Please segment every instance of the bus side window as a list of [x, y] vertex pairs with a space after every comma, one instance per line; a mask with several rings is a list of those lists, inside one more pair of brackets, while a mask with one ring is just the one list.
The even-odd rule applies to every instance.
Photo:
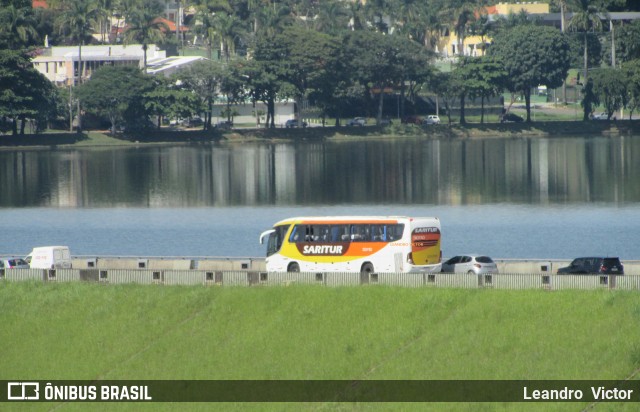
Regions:
[[331, 237], [330, 241], [333, 242], [338, 242], [342, 240], [339, 226], [331, 226], [330, 233], [331, 231]]
[[404, 226], [403, 224], [398, 224], [394, 225], [390, 225], [387, 227], [388, 233], [388, 241], [395, 241], [401, 239], [403, 234]]
[[386, 225], [372, 225], [371, 228], [372, 236], [372, 240], [375, 241], [386, 241]]
[[329, 242], [331, 239], [330, 233], [330, 229], [328, 225], [320, 225], [322, 226], [317, 226], [316, 234], [319, 236], [319, 240], [323, 242]]
[[370, 226], [365, 224], [351, 225], [351, 239], [354, 241], [370, 241], [371, 239], [370, 230]]

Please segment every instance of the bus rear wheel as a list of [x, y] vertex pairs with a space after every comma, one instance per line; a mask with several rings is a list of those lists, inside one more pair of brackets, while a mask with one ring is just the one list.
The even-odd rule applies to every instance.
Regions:
[[287, 272], [291, 272], [296, 273], [300, 272], [300, 268], [298, 263], [294, 262], [292, 263], [290, 263], [287, 268]]
[[374, 267], [372, 263], [366, 263], [362, 266], [360, 274], [369, 274], [374, 273]]

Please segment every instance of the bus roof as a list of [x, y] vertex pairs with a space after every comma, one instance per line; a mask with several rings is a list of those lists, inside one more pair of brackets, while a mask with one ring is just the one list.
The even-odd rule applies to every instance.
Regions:
[[284, 219], [275, 223], [274, 226], [278, 226], [288, 224], [322, 224], [337, 223], [335, 224], [356, 222], [367, 223], [395, 223], [415, 221], [427, 221], [433, 224], [439, 224], [439, 219], [436, 217], [419, 217], [397, 216], [302, 216]]

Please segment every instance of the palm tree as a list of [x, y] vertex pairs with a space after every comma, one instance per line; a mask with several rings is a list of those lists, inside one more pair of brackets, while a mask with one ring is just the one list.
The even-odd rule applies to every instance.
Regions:
[[464, 57], [464, 40], [466, 36], [467, 27], [472, 24], [475, 19], [475, 4], [467, 2], [464, 2], [460, 7], [455, 10], [454, 15], [455, 19], [454, 24], [454, 32], [456, 33], [458, 41], [458, 54]]
[[349, 15], [345, 4], [343, 1], [331, 0], [329, 1], [323, 1], [319, 6], [319, 11], [314, 22], [316, 30], [331, 34], [335, 34], [348, 28], [348, 17]]
[[384, 21], [384, 17], [388, 12], [390, 8], [387, 0], [370, 0], [365, 3], [365, 13], [369, 16], [377, 30], [383, 33], [389, 31], [387, 25]]
[[[566, 18], [567, 4], [567, 0], [553, 0], [560, 8], [561, 20], [561, 32], [564, 34], [566, 30]], [[563, 103], [566, 104], [567, 102], [566, 85], [566, 81], [563, 81], [562, 88]]]
[[[84, 67], [82, 59], [82, 46], [86, 38], [93, 32], [92, 25], [97, 12], [97, 4], [92, 0], [65, 0], [60, 3], [62, 10], [57, 19], [62, 31], [68, 30], [68, 34], [72, 40], [77, 41], [78, 45], [78, 83], [82, 85], [84, 74]], [[81, 102], [77, 98], [77, 131], [81, 133], [82, 127], [82, 121]], [[75, 87], [76, 82], [75, 69], [72, 75], [72, 82]]]
[[561, 22], [561, 32], [564, 33], [566, 28], [566, 16], [565, 14], [567, 10], [567, 1], [569, 0], [553, 0], [555, 4], [557, 4], [559, 8], [560, 6]]
[[360, 30], [364, 29], [366, 23], [366, 18], [363, 5], [358, 0], [353, 2], [349, 2], [347, 6], [348, 14], [350, 20], [349, 25], [352, 30]]
[[277, 33], [281, 32], [283, 28], [294, 21], [289, 8], [285, 4], [273, 2], [273, 4], [262, 5], [254, 9], [252, 13], [253, 13], [255, 24], [254, 29], [254, 33], [260, 32], [264, 35], [271, 37]]
[[228, 62], [232, 54], [235, 54], [235, 46], [237, 40], [242, 34], [245, 31], [241, 20], [234, 15], [222, 12], [215, 15], [212, 21], [211, 33], [210, 35], [211, 39], [219, 41], [220, 47], [220, 55], [225, 57]]
[[113, 15], [115, 7], [115, 0], [96, 0], [97, 6], [96, 14], [100, 27], [101, 42], [105, 44], [110, 31], [110, 17]]
[[126, 19], [128, 23], [125, 33], [125, 42], [135, 41], [141, 43], [144, 55], [143, 65], [143, 69], [146, 73], [147, 67], [147, 52], [149, 44], [155, 42], [162, 41], [169, 30], [168, 26], [159, 18], [163, 11], [163, 7], [158, 0], [145, 0], [143, 4], [137, 9], [130, 10], [129, 14]]
[[398, 5], [391, 8], [396, 11], [391, 17], [397, 22], [397, 29], [407, 37], [425, 46], [428, 46], [429, 40], [430, 17], [429, 13], [431, 6], [423, 1], [419, 0], [401, 0]]
[[586, 84], [588, 73], [588, 32], [591, 31], [593, 32], [602, 30], [602, 17], [608, 18], [608, 14], [606, 10], [602, 8], [599, 2], [591, 0], [571, 0], [572, 4], [575, 10], [569, 24], [569, 27], [577, 31], [582, 31], [584, 35], [584, 75], [583, 84]]
[[38, 34], [35, 28], [36, 23], [34, 17], [32, 7], [22, 7], [16, 8], [14, 4], [10, 4], [0, 11], [0, 44], [6, 43], [7, 48], [13, 50], [22, 48], [30, 44], [34, 44], [38, 38]]
[[[94, 31], [92, 26], [97, 13], [97, 4], [92, 0], [66, 0], [61, 3], [62, 10], [58, 17], [58, 21], [62, 31], [67, 31], [70, 38], [78, 43], [78, 81], [81, 85], [84, 75], [84, 66], [82, 60], [82, 47], [85, 40]], [[73, 80], [75, 84], [75, 74]]]
[[207, 49], [207, 55], [208, 59], [212, 60], [212, 50], [215, 34], [215, 19], [216, 13], [222, 12], [231, 13], [232, 9], [227, 0], [197, 0], [193, 2], [196, 9], [196, 15], [192, 22], [195, 32], [201, 35], [206, 39]]

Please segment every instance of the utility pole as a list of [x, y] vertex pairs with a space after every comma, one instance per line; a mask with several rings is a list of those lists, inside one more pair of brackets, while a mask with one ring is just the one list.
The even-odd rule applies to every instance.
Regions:
[[[561, 14], [561, 31], [564, 36], [565, 30], [565, 2], [561, 0], [560, 4]], [[566, 77], [562, 85], [562, 92], [563, 102], [566, 106], [567, 102], [566, 83]]]

